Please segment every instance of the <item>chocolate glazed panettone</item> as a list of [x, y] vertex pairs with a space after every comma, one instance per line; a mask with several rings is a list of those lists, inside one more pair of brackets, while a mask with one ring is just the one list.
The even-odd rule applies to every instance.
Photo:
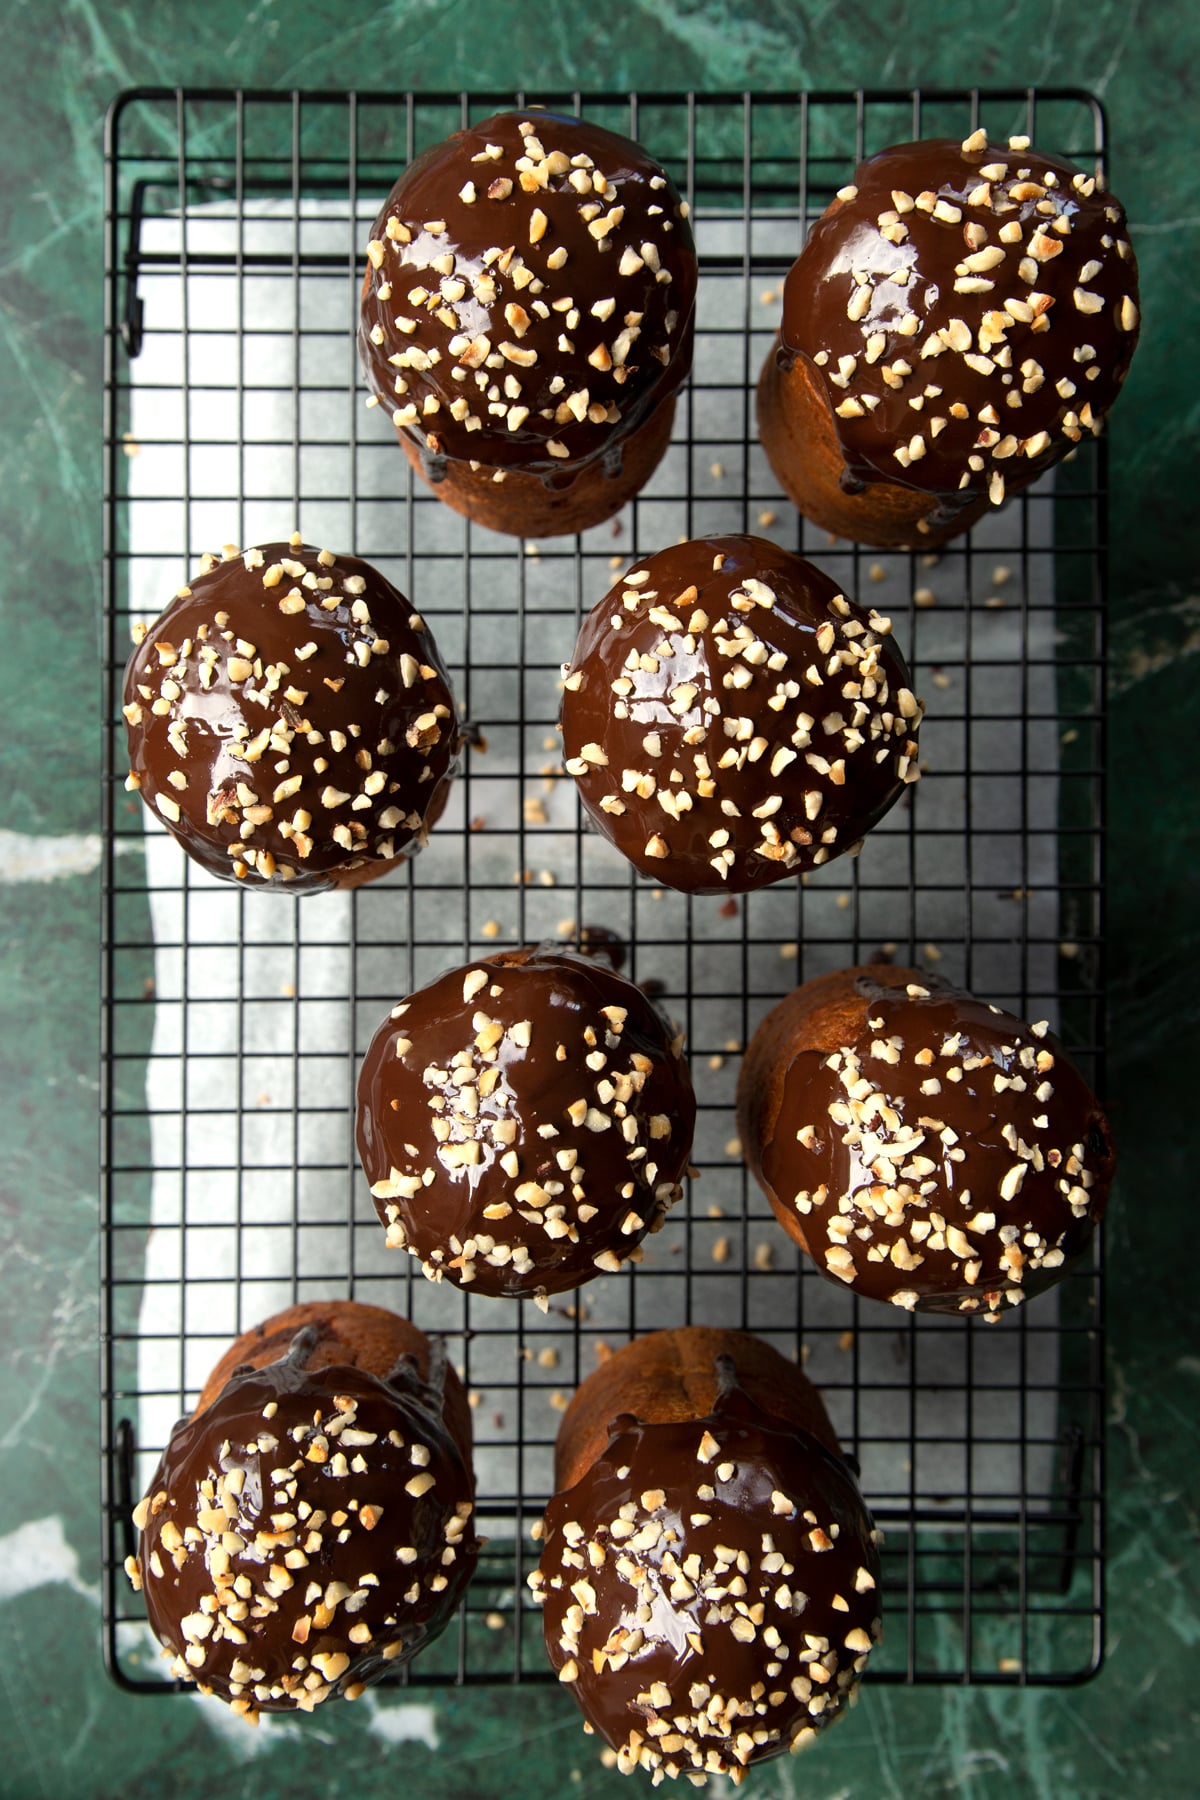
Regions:
[[495, 115], [424, 152], [398, 180], [373, 227], [362, 294], [358, 347], [372, 397], [387, 409], [409, 462], [448, 506], [497, 531], [533, 536], [579, 531], [610, 516], [644, 485], [668, 446], [676, 392], [690, 370], [697, 271], [687, 208], [667, 174], [637, 143], [583, 120], [541, 111]]
[[260, 1711], [311, 1710], [332, 1697], [357, 1698], [367, 1684], [401, 1667], [442, 1631], [456, 1611], [477, 1559], [469, 1407], [441, 1344], [386, 1310], [349, 1301], [300, 1304], [240, 1336], [212, 1373], [193, 1416], [179, 1423], [134, 1517], [140, 1548], [125, 1566], [135, 1587], [143, 1590], [150, 1626], [172, 1659], [172, 1674], [220, 1698], [252, 1722]]
[[749, 892], [852, 852], [918, 775], [917, 738], [922, 712], [888, 619], [855, 606], [813, 565], [762, 538], [734, 535], [702, 538], [663, 549], [635, 564], [585, 621], [565, 673], [561, 718], [565, 765], [593, 822], [646, 877], [682, 892]]
[[762, 1022], [747, 1051], [738, 1088], [739, 1129], [744, 1154], [784, 1228], [823, 1273], [860, 1294], [910, 1310], [982, 1314], [989, 1321], [1054, 1284], [1085, 1252], [1106, 1205], [1115, 1159], [1109, 1126], [1093, 1094], [1043, 1021], [1030, 1024], [920, 971], [876, 963], [813, 979], [789, 995]]
[[582, 1384], [563, 1418], [556, 1451], [556, 1493], [544, 1517], [542, 1561], [529, 1583], [541, 1604], [548, 1657], [594, 1730], [616, 1751], [622, 1772], [643, 1768], [654, 1780], [725, 1773], [739, 1784], [750, 1765], [807, 1745], [851, 1703], [870, 1650], [880, 1634], [877, 1537], [816, 1390], [798, 1368], [764, 1342], [741, 1332], [691, 1327], [651, 1334], [618, 1351]]
[[540, 1300], [640, 1258], [640, 1244], [678, 1197], [692, 1142], [696, 1106], [681, 1038], [640, 989], [597, 958], [542, 946], [511, 951], [452, 970], [398, 1004], [376, 1031], [359, 1074], [357, 1148], [390, 1247], [407, 1250], [431, 1280], [447, 1279], [484, 1295], [530, 1296]]
[[390, 871], [420, 848], [443, 809], [462, 741], [447, 675], [425, 622], [404, 596], [367, 562], [304, 545], [297, 534], [289, 541], [204, 557], [199, 573], [142, 635], [127, 665], [123, 701], [130, 760], [129, 783], [199, 865], [220, 878], [298, 894], [360, 885]]
[[996, 145], [979, 129], [964, 141], [932, 140], [892, 147], [865, 161], [815, 226], [786, 280], [781, 338], [763, 366], [758, 393], [759, 434], [775, 474], [800, 511], [827, 532], [870, 544], [932, 547], [965, 530], [1101, 428], [1130, 367], [1139, 327], [1137, 272], [1123, 210], [1098, 177], [1036, 150], [1023, 135]]

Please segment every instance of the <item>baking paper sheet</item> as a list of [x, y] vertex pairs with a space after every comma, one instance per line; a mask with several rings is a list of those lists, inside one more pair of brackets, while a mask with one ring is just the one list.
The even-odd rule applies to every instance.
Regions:
[[[405, 466], [382, 414], [364, 411], [351, 334], [357, 253], [371, 215], [308, 202], [203, 208], [188, 215], [188, 255], [240, 253], [244, 266], [191, 274], [185, 286], [175, 270], [140, 275], [148, 337], [131, 369], [128, 535], [131, 615], [154, 618], [205, 548], [284, 537], [298, 524], [308, 541], [372, 556], [429, 617], [462, 695], [488, 735], [416, 868], [353, 897], [246, 894], [204, 876], [143, 810], [157, 1008], [146, 1086], [154, 1170], [138, 1345], [140, 1483], [229, 1337], [295, 1300], [358, 1294], [455, 1334], [485, 1322], [489, 1335], [451, 1343], [475, 1395], [479, 1496], [523, 1496], [533, 1513], [549, 1491], [553, 1434], [564, 1398], [595, 1363], [596, 1344], [683, 1320], [750, 1325], [794, 1353], [799, 1304], [809, 1373], [825, 1386], [838, 1430], [860, 1453], [865, 1494], [883, 1512], [955, 1510], [970, 1487], [976, 1517], [1051, 1489], [1057, 1363], [1054, 1295], [992, 1329], [887, 1317], [814, 1275], [797, 1284], [797, 1257], [731, 1148], [738, 1045], [793, 981], [855, 959], [886, 944], [903, 960], [934, 945], [939, 973], [969, 979], [982, 996], [1052, 1018], [1056, 921], [1057, 740], [1055, 698], [1054, 645], [1050, 555], [1021, 548], [1052, 543], [1051, 499], [1044, 489], [976, 531], [976, 601], [996, 565], [1010, 570], [991, 607], [962, 608], [967, 560], [959, 548], [928, 569], [904, 555], [863, 556], [859, 598], [890, 613], [929, 708], [920, 743], [929, 774], [898, 809], [870, 836], [857, 872], [844, 858], [810, 879], [799, 934], [795, 883], [744, 900], [730, 919], [717, 898], [691, 907], [680, 896], [629, 883], [621, 857], [593, 834], [576, 847], [577, 804], [571, 781], [543, 778], [557, 703], [556, 666], [573, 644], [575, 601], [590, 607], [616, 578], [609, 564], [692, 534], [749, 528], [794, 544], [795, 520], [754, 444], [748, 393], [779, 311], [771, 301], [800, 233], [786, 214], [755, 223], [778, 241], [778, 274], [743, 274], [746, 221], [727, 215], [697, 221], [702, 267], [695, 379], [678, 412], [676, 445], [635, 510], [589, 534], [579, 594], [570, 541], [528, 546], [475, 529], [433, 502], [418, 505], [406, 561]], [[695, 1152], [705, 1171], [664, 1232], [647, 1244], [646, 1274], [599, 1278], [543, 1315], [530, 1304], [471, 1298], [409, 1277], [403, 1253], [387, 1252], [352, 1147], [353, 1064], [391, 1000], [471, 953], [562, 932], [570, 920], [606, 925], [633, 942], [636, 973], [663, 983], [665, 1007], [688, 1021], [701, 1109]], [[179, 255], [178, 220], [145, 223], [142, 250]], [[846, 547], [809, 552], [854, 593]], [[537, 798], [547, 818], [517, 839], [523, 804]], [[579, 1352], [565, 1305], [585, 1309]], [[345, 273], [307, 267], [320, 256], [345, 259]], [[913, 583], [929, 587], [937, 604], [913, 608]], [[974, 1441], [966, 1442], [968, 1357]], [[433, 945], [407, 951], [412, 931]]]

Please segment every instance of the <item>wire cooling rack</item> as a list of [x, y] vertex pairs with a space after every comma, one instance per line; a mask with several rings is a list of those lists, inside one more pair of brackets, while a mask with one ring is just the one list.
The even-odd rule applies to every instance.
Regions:
[[[1095, 1083], [1103, 1085], [1104, 445], [1092, 446], [938, 559], [831, 545], [782, 501], [754, 437], [753, 384], [778, 320], [782, 280], [812, 221], [863, 154], [908, 137], [1027, 131], [1038, 146], [1093, 166], [1105, 153], [1101, 106], [1079, 91], [711, 95], [418, 95], [137, 90], [113, 104], [107, 136], [102, 1233], [104, 1632], [108, 1668], [126, 1688], [173, 1693], [120, 1567], [133, 1542], [129, 1516], [170, 1429], [233, 1334], [292, 1301], [354, 1294], [444, 1332], [473, 1397], [482, 1527], [492, 1538], [460, 1619], [405, 1677], [415, 1684], [549, 1679], [525, 1585], [561, 1407], [600, 1356], [644, 1328], [693, 1320], [748, 1326], [801, 1359], [821, 1388], [883, 1530], [887, 1637], [871, 1668], [875, 1682], [1065, 1683], [1098, 1667], [1102, 1632], [1102, 1311], [1098, 1264], [993, 1328], [863, 1305], [801, 1264], [737, 1155], [733, 1101], [740, 1050], [765, 1012], [796, 980], [880, 953], [927, 964], [1028, 1017], [1049, 1016]], [[422, 148], [493, 109], [534, 103], [580, 112], [646, 143], [691, 198], [702, 260], [696, 363], [666, 462], [620, 519], [577, 538], [525, 545], [467, 525], [412, 482], [385, 419], [365, 409], [351, 333], [367, 227], [396, 174]], [[926, 776], [851, 860], [747, 899], [686, 899], [637, 880], [609, 845], [585, 833], [554, 740], [558, 672], [581, 618], [631, 558], [688, 534], [749, 528], [805, 551], [855, 596], [889, 613], [929, 708], [921, 744]], [[549, 1311], [433, 1288], [388, 1252], [354, 1158], [351, 1109], [356, 1061], [388, 1005], [447, 965], [539, 937], [568, 942], [603, 926], [687, 1030], [698, 1094], [697, 1179], [638, 1270], [598, 1280]], [[154, 617], [205, 548], [281, 537], [299, 524], [307, 539], [367, 556], [421, 606], [448, 660], [476, 744], [431, 846], [410, 868], [350, 896], [250, 895], [206, 879], [125, 792], [119, 689], [132, 619]]]

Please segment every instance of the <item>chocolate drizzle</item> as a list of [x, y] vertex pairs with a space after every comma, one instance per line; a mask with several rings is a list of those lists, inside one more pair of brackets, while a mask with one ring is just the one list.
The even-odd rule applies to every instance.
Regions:
[[993, 145], [981, 130], [963, 143], [944, 139], [894, 146], [865, 161], [813, 230], [785, 285], [780, 362], [803, 356], [823, 382], [845, 459], [844, 489], [882, 481], [927, 493], [935, 503], [931, 523], [943, 523], [987, 494], [994, 502], [1031, 481], [1089, 433], [1097, 433], [1128, 372], [1139, 324], [1137, 272], [1122, 210], [1098, 178], [1032, 148], [1024, 137]]
[[637, 563], [586, 619], [565, 677], [562, 717], [565, 764], [594, 823], [645, 876], [689, 893], [755, 890], [852, 850], [919, 774], [916, 739], [922, 710], [886, 619], [852, 605], [829, 578], [803, 560], [758, 537], [722, 535], [673, 546]]
[[419, 848], [440, 811], [457, 762], [460, 735], [448, 679], [431, 636], [410, 603], [366, 562], [308, 547], [294, 540], [206, 558], [200, 573], [146, 632], [127, 665], [124, 695], [131, 767], [129, 783], [208, 873], [254, 885], [311, 893], [337, 884], [356, 871], [369, 878]]
[[236, 1372], [211, 1406], [179, 1424], [134, 1517], [142, 1537], [131, 1573], [144, 1592], [151, 1629], [173, 1657], [172, 1674], [224, 1699], [239, 1713], [313, 1708], [333, 1696], [355, 1698], [365, 1684], [404, 1664], [442, 1631], [456, 1610], [477, 1559], [471, 1467], [443, 1420], [443, 1396], [433, 1355], [428, 1382], [404, 1356], [384, 1381], [349, 1364], [305, 1369], [320, 1334], [311, 1326], [298, 1333], [286, 1355], [273, 1363]]
[[498, 471], [521, 469], [561, 485], [598, 457], [620, 461], [620, 443], [682, 383], [690, 367], [697, 270], [686, 205], [661, 167], [633, 142], [580, 119], [538, 112], [500, 114], [449, 138], [420, 156], [398, 180], [373, 227], [362, 300], [359, 347], [367, 382], [398, 428], [421, 445], [432, 480], [440, 457], [467, 460]]
[[808, 1433], [761, 1412], [740, 1388], [729, 1364], [709, 1415], [681, 1422], [647, 1424], [627, 1413], [614, 1420], [607, 1449], [575, 1485], [554, 1497], [546, 1513], [543, 1557], [530, 1585], [542, 1602], [548, 1657], [595, 1729], [616, 1752], [624, 1773], [641, 1766], [658, 1781], [678, 1774], [727, 1773], [740, 1782], [747, 1766], [809, 1742], [850, 1702], [879, 1629], [879, 1563], [871, 1521], [845, 1464]]
[[[1105, 1206], [1115, 1161], [1107, 1121], [1082, 1077], [1042, 1022], [1031, 1025], [913, 970], [864, 970], [845, 974], [845, 1010], [824, 1029], [815, 997], [806, 1024], [803, 988], [759, 1028], [777, 1072], [779, 1098], [746, 1141], [760, 1161], [759, 1177], [778, 1215], [823, 1272], [861, 1294], [907, 1309], [984, 1314], [990, 1320], [1053, 1284], [1085, 1250]], [[792, 1016], [806, 1047], [779, 1053]], [[752, 1043], [745, 1080], [757, 1084], [763, 1073]]]
[[691, 1146], [696, 1106], [681, 1044], [639, 988], [592, 957], [534, 947], [453, 969], [394, 1008], [372, 1040], [358, 1078], [358, 1148], [389, 1246], [408, 1250], [431, 1280], [447, 1279], [487, 1295], [540, 1295], [564, 1290], [640, 1256], [638, 1246], [678, 1197]]

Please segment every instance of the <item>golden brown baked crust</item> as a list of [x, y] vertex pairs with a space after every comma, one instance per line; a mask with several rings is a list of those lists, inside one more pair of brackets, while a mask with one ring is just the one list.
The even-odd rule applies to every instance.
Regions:
[[[315, 1336], [302, 1366], [312, 1373], [333, 1365], [357, 1367], [383, 1381], [399, 1361], [411, 1356], [422, 1380], [429, 1380], [431, 1340], [421, 1329], [391, 1310], [357, 1301], [335, 1300], [297, 1303], [242, 1333], [229, 1347], [210, 1374], [197, 1403], [196, 1413], [206, 1410], [240, 1367], [261, 1368], [284, 1357], [297, 1333], [311, 1327]], [[472, 1425], [465, 1391], [453, 1367], [447, 1363], [444, 1382], [445, 1420], [468, 1464], [472, 1453]]]
[[586, 464], [573, 478], [559, 485], [520, 469], [507, 469], [501, 483], [485, 465], [474, 470], [466, 460], [441, 459], [435, 481], [428, 471], [428, 458], [402, 427], [397, 433], [401, 449], [415, 472], [437, 498], [453, 510], [492, 530], [533, 538], [581, 532], [606, 521], [642, 489], [667, 451], [677, 402], [671, 394], [621, 441], [619, 456]]
[[937, 527], [928, 524], [929, 497], [893, 483], [877, 482], [857, 493], [846, 493], [839, 481], [845, 462], [833, 423], [831, 400], [815, 373], [804, 359], [783, 368], [773, 350], [762, 364], [757, 387], [758, 434], [776, 479], [798, 511], [832, 536], [886, 548], [934, 549], [977, 523], [990, 509], [986, 496]]
[[840, 1447], [819, 1392], [796, 1365], [758, 1336], [722, 1328], [690, 1326], [649, 1333], [613, 1352], [578, 1388], [561, 1420], [556, 1443], [555, 1486], [560, 1492], [579, 1481], [609, 1444], [612, 1422], [625, 1411], [650, 1424], [672, 1423], [702, 1417], [713, 1411], [718, 1391], [717, 1358], [725, 1356], [734, 1358], [738, 1382], [751, 1401], [763, 1411], [808, 1431], [836, 1455]]

